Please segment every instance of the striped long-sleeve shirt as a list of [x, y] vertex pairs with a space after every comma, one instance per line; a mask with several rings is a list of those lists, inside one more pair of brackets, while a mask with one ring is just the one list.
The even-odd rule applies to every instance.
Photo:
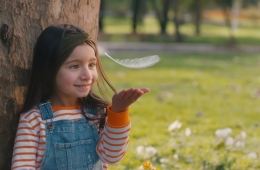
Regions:
[[[13, 151], [12, 166], [12, 170], [39, 170], [43, 157], [45, 149], [46, 138], [45, 131], [45, 127], [46, 121], [43, 121], [38, 107], [34, 107], [34, 108], [23, 114], [21, 114], [17, 132]], [[108, 115], [104, 129], [98, 129], [100, 133], [100, 140], [97, 146], [96, 150], [102, 162], [103, 166], [103, 170], [108, 170], [107, 164], [113, 164], [121, 160], [125, 154], [128, 145], [130, 128], [130, 120], [128, 110], [124, 112], [120, 113], [115, 113], [111, 111], [110, 107], [108, 107]], [[66, 107], [62, 107], [52, 106], [53, 113], [54, 117], [53, 121], [64, 120], [78, 120], [84, 118], [84, 116], [81, 112], [80, 106], [77, 103], [77, 105]], [[95, 117], [100, 117], [104, 109], [99, 109], [98, 115]], [[90, 122], [91, 123], [95, 123], [99, 128], [99, 120]], [[94, 116], [87, 113], [86, 114], [88, 117], [95, 118]]]

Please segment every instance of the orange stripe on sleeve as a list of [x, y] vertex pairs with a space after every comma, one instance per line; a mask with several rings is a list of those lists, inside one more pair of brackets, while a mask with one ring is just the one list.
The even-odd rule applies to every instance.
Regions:
[[25, 165], [13, 167], [12, 170], [19, 168], [25, 167], [29, 167], [36, 168], [34, 167], [36, 166], [32, 165], [25, 164]]
[[30, 127], [18, 127], [17, 131], [18, 130], [26, 129], [29, 130], [34, 130]]
[[45, 151], [45, 148], [38, 148], [38, 150]]
[[33, 118], [28, 121], [30, 123], [38, 118], [40, 118], [40, 116], [37, 116]]
[[105, 140], [103, 140], [103, 142], [111, 146], [124, 146], [125, 144], [125, 142], [120, 144], [114, 144], [110, 143]]
[[30, 136], [39, 137], [37, 135], [28, 133], [21, 133], [16, 135], [17, 136]]
[[122, 157], [121, 156], [118, 160], [114, 161], [113, 162], [108, 160], [104, 158], [105, 160], [106, 161], [110, 164], [114, 164], [121, 160], [124, 155], [126, 154], [126, 151], [123, 156], [122, 154]]
[[33, 148], [37, 149], [37, 147], [33, 146], [18, 146], [14, 148], [14, 150], [19, 149]]
[[31, 140], [27, 139], [29, 140], [23, 139], [25, 140], [16, 140], [15, 143], [20, 142], [34, 142], [36, 143], [39, 142], [35, 140]]
[[20, 160], [15, 160], [11, 163], [20, 162], [33, 161], [35, 162], [35, 159], [18, 159]]
[[20, 119], [19, 124], [22, 123], [27, 123], [27, 121], [25, 120], [21, 120]]
[[[35, 155], [37, 153], [33, 152], [19, 152], [21, 153], [17, 153], [12, 156], [13, 157], [17, 156], [18, 155]], [[15, 161], [14, 160], [14, 162], [15, 162]]]
[[126, 151], [125, 151], [118, 155], [114, 156], [109, 155], [105, 153], [106, 152], [102, 150], [98, 150], [98, 151], [101, 155], [102, 153], [106, 155], [106, 157], [113, 158], [117, 158], [125, 154]]
[[40, 122], [36, 124], [32, 127], [34, 129], [39, 126], [40, 126], [41, 122]]
[[[106, 147], [104, 147], [104, 150], [106, 150], [110, 152], [119, 152], [123, 149], [117, 150], [112, 150]], [[100, 144], [103, 145], [103, 141], [101, 141], [98, 146], [100, 146]], [[129, 139], [125, 144], [126, 146], [129, 142]]]
[[36, 111], [34, 111], [30, 112], [27, 116], [26, 114], [25, 119], [27, 119], [31, 114], [35, 112]]
[[130, 128], [122, 132], [115, 132], [109, 131], [107, 128], [106, 131], [112, 134], [123, 134], [131, 130], [130, 129]]
[[129, 138], [127, 137], [129, 136], [127, 136], [120, 138], [113, 138], [109, 137], [106, 133], [103, 133], [108, 139], [113, 140], [121, 140]]

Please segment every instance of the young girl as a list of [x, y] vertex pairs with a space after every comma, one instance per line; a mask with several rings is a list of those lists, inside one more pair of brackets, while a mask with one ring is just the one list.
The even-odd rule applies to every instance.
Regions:
[[[31, 76], [26, 98], [22, 109], [13, 152], [12, 167], [13, 170], [29, 170], [33, 169], [42, 170], [102, 170], [107, 169], [107, 164], [113, 164], [121, 160], [125, 154], [128, 145], [130, 125], [129, 111], [128, 107], [144, 94], [150, 91], [148, 88], [133, 88], [117, 93], [106, 77], [102, 67], [97, 48], [95, 44], [83, 30], [75, 26], [64, 24], [65, 25], [51, 26], [45, 29], [39, 37], [35, 46]], [[108, 85], [115, 93], [111, 104], [102, 98], [95, 94], [93, 88], [96, 83], [101, 95], [105, 93], [104, 85]]]

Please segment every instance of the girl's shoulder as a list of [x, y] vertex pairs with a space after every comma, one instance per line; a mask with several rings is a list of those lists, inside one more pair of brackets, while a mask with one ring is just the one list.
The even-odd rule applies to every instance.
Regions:
[[36, 106], [34, 106], [34, 107], [26, 112], [25, 112], [20, 115], [20, 119], [24, 119], [28, 121], [30, 121], [32, 119], [41, 118], [41, 114], [39, 108]]

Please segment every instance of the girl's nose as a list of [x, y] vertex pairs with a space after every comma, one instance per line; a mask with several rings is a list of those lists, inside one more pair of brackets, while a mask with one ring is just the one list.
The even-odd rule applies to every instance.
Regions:
[[90, 80], [92, 77], [91, 71], [87, 68], [86, 68], [82, 70], [81, 77], [80, 78], [84, 80]]

